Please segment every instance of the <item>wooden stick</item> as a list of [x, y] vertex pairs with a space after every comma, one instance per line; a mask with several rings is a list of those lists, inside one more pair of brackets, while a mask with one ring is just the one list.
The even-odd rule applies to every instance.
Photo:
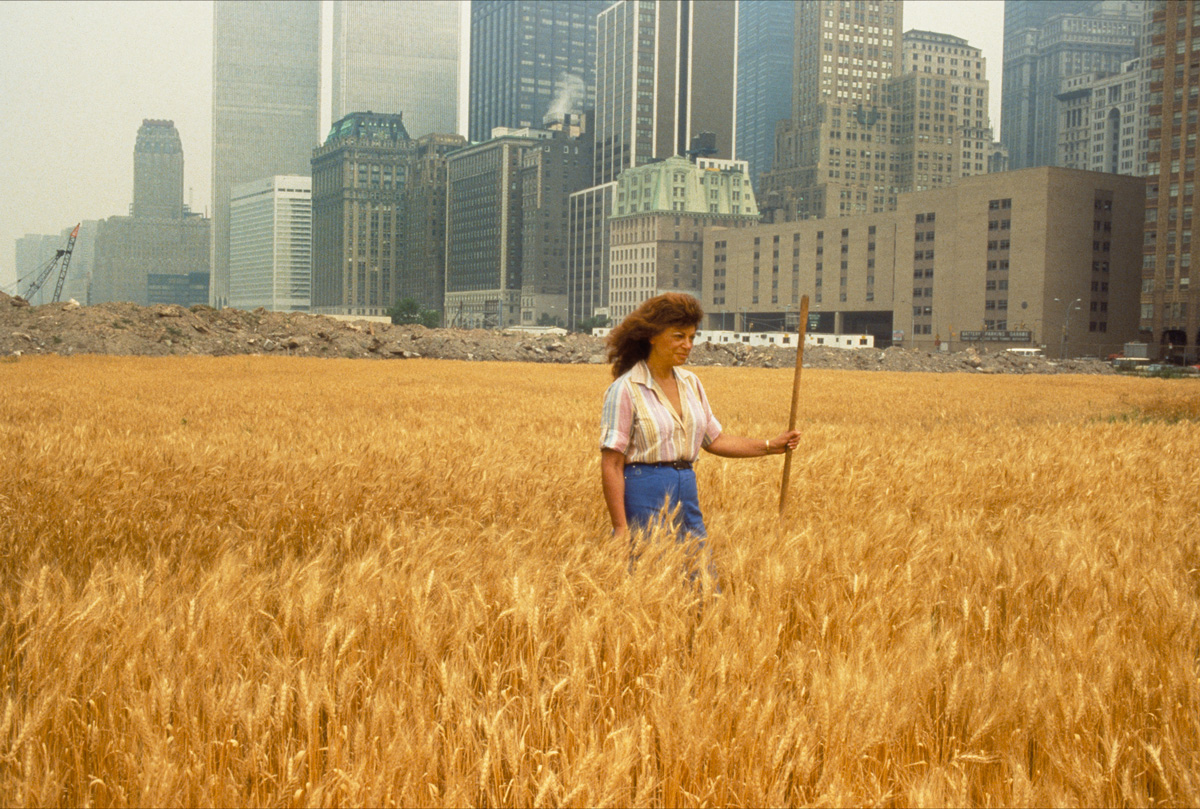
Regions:
[[[801, 297], [800, 319], [798, 333], [798, 341], [788, 429], [790, 431], [795, 429], [799, 402], [799, 393], [808, 318], [809, 302], [809, 296], [805, 295]], [[779, 507], [779, 514], [782, 519], [785, 512], [792, 457], [792, 448], [786, 450], [782, 477]]]

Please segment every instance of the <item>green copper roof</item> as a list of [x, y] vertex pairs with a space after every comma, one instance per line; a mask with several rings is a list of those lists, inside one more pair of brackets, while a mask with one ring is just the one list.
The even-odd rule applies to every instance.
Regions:
[[368, 111], [351, 113], [333, 124], [325, 141], [326, 145], [336, 140], [351, 138], [362, 138], [378, 140], [391, 140], [398, 141], [410, 139], [402, 120], [402, 113], [390, 114], [379, 114]]
[[625, 170], [617, 179], [614, 193], [612, 214], [613, 218], [648, 213], [684, 213], [758, 218], [759, 213], [749, 176], [740, 167], [718, 168], [702, 168], [684, 157], [674, 156], [661, 161]]

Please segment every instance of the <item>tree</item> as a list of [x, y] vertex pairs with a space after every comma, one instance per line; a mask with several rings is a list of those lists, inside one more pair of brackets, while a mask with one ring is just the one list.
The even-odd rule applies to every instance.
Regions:
[[584, 318], [578, 321], [576, 327], [577, 331], [583, 333], [590, 334], [593, 328], [601, 328], [609, 326], [609, 318], [604, 315], [594, 316], [595, 317]]
[[387, 312], [393, 324], [403, 325], [412, 324], [420, 324], [432, 329], [440, 326], [441, 314], [435, 310], [423, 310], [418, 302], [410, 297], [397, 300], [394, 306]]
[[539, 315], [537, 322], [537, 326], [542, 327], [562, 327], [562, 323], [561, 319], [546, 312], [544, 312]]

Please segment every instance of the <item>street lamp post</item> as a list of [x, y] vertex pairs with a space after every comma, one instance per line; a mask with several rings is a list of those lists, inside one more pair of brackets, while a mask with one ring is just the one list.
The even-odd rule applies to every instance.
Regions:
[[[1060, 359], [1066, 359], [1066, 346], [1069, 330], [1070, 313], [1072, 309], [1079, 310], [1077, 304], [1081, 303], [1082, 298], [1077, 298], [1066, 305], [1064, 316], [1064, 322], [1060, 346]], [[1064, 301], [1056, 297], [1053, 301], [1061, 303]]]

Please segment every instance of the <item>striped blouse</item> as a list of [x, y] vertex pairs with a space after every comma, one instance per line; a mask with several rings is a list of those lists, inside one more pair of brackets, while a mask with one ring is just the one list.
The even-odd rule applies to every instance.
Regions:
[[722, 427], [712, 412], [702, 385], [696, 375], [681, 368], [674, 369], [678, 385], [683, 414], [677, 414], [660, 386], [654, 381], [646, 362], [642, 361], [614, 381], [606, 391], [602, 413], [601, 448], [615, 450], [624, 454], [626, 463], [651, 463], [680, 460], [695, 462], [702, 447], [706, 447], [721, 434]]

